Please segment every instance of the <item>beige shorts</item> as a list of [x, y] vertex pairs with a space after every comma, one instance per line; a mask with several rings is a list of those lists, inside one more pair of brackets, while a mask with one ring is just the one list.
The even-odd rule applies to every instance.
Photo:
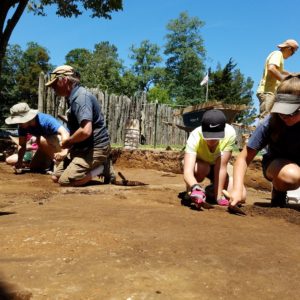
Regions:
[[95, 148], [89, 149], [85, 151], [76, 151], [71, 151], [67, 158], [63, 161], [59, 163], [54, 173], [55, 177], [59, 178], [58, 182], [63, 185], [67, 185], [75, 181], [83, 179], [87, 174], [91, 170], [103, 164], [107, 160], [110, 153], [110, 145], [104, 148]]
[[266, 114], [270, 113], [271, 110], [273, 106], [275, 99], [275, 95], [272, 93], [257, 93], [257, 95], [256, 95], [259, 100], [260, 104], [260, 114], [261, 116], [265, 116]]

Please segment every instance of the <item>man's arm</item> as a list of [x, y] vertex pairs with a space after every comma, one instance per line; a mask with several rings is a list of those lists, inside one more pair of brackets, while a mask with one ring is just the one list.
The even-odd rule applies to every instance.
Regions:
[[61, 139], [61, 141], [67, 140], [68, 139], [70, 135], [69, 133], [64, 126], [60, 126], [57, 131], [58, 135], [60, 135]]
[[233, 189], [231, 193], [230, 194], [231, 205], [235, 205], [241, 201], [243, 197], [244, 178], [246, 173], [247, 168], [250, 163], [254, 158], [256, 155], [258, 151], [254, 149], [244, 146], [243, 150], [240, 153], [237, 158], [235, 164], [234, 162], [233, 177]]
[[[65, 140], [66, 141], [69, 137], [70, 135], [69, 132], [64, 128], [66, 127], [60, 126], [57, 131], [57, 133], [61, 138], [61, 146]], [[54, 159], [57, 161], [61, 161], [66, 157], [68, 153], [68, 149], [66, 148], [59, 152], [54, 153]]]
[[227, 178], [227, 166], [231, 157], [232, 153], [231, 151], [226, 151], [222, 153], [222, 154], [216, 162], [216, 166], [215, 164], [216, 169], [219, 169], [219, 172], [215, 172], [215, 176], [214, 181], [215, 185], [215, 189], [214, 194], [215, 192], [216, 199], [220, 199], [222, 195], [222, 191], [225, 187], [226, 182]]
[[92, 126], [92, 122], [88, 120], [83, 120], [81, 123], [79, 128], [75, 131], [73, 135], [66, 139], [67, 140], [62, 141], [62, 148], [69, 148], [73, 145], [77, 143], [81, 142], [85, 140], [91, 136], [93, 132]]
[[286, 71], [280, 72], [277, 66], [273, 64], [269, 64], [268, 67], [268, 72], [275, 78], [280, 81], [282, 81], [285, 76], [289, 74], [290, 73]]

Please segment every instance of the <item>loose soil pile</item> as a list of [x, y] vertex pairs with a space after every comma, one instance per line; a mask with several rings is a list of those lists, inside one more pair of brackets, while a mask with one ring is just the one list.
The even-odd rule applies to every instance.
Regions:
[[147, 186], [129, 187], [102, 184], [98, 179], [88, 186], [79, 188], [61, 188], [52, 183], [48, 175], [32, 174], [14, 175], [8, 165], [0, 164], [1, 178], [0, 219], [1, 225], [0, 268], [3, 294], [7, 293], [16, 299], [207, 299], [298, 299], [300, 294], [299, 254], [300, 250], [300, 213], [298, 204], [282, 209], [270, 207], [270, 184], [262, 177], [259, 160], [254, 162], [247, 173], [248, 199], [243, 209], [248, 213], [245, 217], [228, 214], [225, 208], [219, 207], [209, 210], [198, 211], [189, 206], [183, 206], [178, 196], [185, 188], [180, 169], [180, 153], [170, 151], [128, 151], [114, 150], [115, 171], [121, 171], [127, 179], [146, 182]]

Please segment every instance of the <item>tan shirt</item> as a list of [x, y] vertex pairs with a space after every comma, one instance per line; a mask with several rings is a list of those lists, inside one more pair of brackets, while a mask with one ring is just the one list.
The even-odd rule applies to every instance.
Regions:
[[276, 66], [281, 73], [284, 69], [284, 61], [283, 57], [282, 52], [277, 50], [270, 53], [266, 60], [264, 68], [263, 75], [257, 90], [257, 93], [272, 93], [274, 94], [280, 82], [275, 78], [272, 74], [268, 73], [268, 65], [272, 64]]

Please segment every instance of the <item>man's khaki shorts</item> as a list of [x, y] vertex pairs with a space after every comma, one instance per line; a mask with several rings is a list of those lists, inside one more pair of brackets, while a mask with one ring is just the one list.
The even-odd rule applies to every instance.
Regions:
[[110, 153], [110, 145], [104, 148], [94, 148], [83, 151], [76, 150], [72, 151], [72, 148], [67, 158], [63, 161], [59, 163], [53, 175], [59, 178], [58, 182], [63, 185], [67, 185], [75, 181], [83, 179], [87, 174], [91, 170], [101, 165], [107, 160]]
[[256, 95], [259, 100], [260, 104], [260, 114], [261, 116], [265, 116], [266, 114], [270, 113], [271, 110], [273, 106], [275, 99], [275, 95], [272, 93], [257, 93], [257, 95]]

